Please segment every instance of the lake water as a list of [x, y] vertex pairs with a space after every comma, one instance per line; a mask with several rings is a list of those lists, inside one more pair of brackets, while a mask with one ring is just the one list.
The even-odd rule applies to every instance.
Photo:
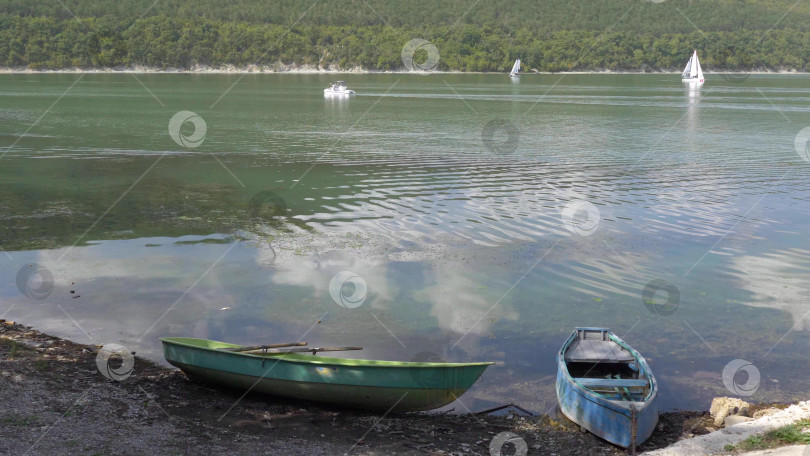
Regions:
[[[526, 75], [514, 82], [504, 75], [341, 75], [357, 93], [352, 99], [325, 99], [322, 90], [335, 75], [126, 74], [0, 74], [0, 315], [82, 343], [116, 343], [163, 363], [158, 336], [194, 336], [247, 344], [306, 340], [312, 345], [362, 345], [366, 349], [346, 356], [401, 360], [496, 361], [471, 391], [451, 407], [460, 412], [511, 402], [541, 413], [554, 405], [555, 353], [574, 326], [608, 326], [646, 356], [660, 382], [662, 409], [706, 409], [712, 397], [739, 387], [750, 402], [806, 399], [810, 388], [810, 322], [804, 318], [810, 309], [810, 190], [805, 127], [810, 126], [810, 77], [801, 74], [723, 78], [709, 74], [705, 86], [689, 89], [674, 75]], [[753, 368], [724, 374], [725, 367], [738, 358], [752, 363]]]

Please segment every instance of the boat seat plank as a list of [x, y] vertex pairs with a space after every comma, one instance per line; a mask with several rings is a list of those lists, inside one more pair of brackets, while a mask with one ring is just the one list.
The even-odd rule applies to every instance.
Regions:
[[612, 340], [605, 341], [601, 340], [585, 340], [579, 339], [572, 342], [565, 354], [565, 360], [571, 362], [594, 362], [621, 363], [633, 361], [634, 359], [633, 355]]
[[615, 379], [593, 378], [573, 378], [576, 382], [588, 388], [599, 388], [628, 387], [644, 387], [648, 386], [648, 380], [642, 379]]

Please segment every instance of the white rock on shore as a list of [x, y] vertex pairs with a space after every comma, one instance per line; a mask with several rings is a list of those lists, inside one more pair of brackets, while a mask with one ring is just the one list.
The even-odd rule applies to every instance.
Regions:
[[713, 399], [710, 408], [710, 413], [714, 420], [714, 424], [719, 427], [723, 425], [727, 417], [732, 416], [748, 416], [749, 414], [750, 404], [738, 398], [724, 397], [718, 397]]

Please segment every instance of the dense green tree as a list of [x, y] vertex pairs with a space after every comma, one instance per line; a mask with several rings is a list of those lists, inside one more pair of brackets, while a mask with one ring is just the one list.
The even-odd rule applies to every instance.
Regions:
[[402, 70], [400, 54], [404, 44], [414, 37], [428, 39], [440, 49], [440, 70], [483, 71], [507, 71], [514, 58], [521, 57], [525, 70], [552, 71], [579, 70], [677, 70], [683, 65], [693, 49], [698, 49], [707, 70], [795, 69], [807, 72], [810, 58], [810, 5], [789, 0], [670, 0], [660, 3], [631, 0], [592, 1], [578, 0], [461, 0], [436, 2], [432, 0], [322, 0], [314, 6], [305, 0], [277, 0], [261, 3], [248, 0], [178, 0], [156, 3], [152, 0], [34, 0], [0, 0], [0, 66], [41, 69], [143, 66], [186, 69], [199, 65], [311, 65], [347, 69], [359, 66], [372, 70]]

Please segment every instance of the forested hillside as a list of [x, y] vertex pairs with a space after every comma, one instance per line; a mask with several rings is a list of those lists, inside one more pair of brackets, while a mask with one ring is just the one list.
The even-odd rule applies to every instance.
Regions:
[[506, 71], [514, 58], [521, 57], [526, 69], [544, 71], [599, 70], [675, 70], [684, 64], [693, 49], [697, 49], [707, 70], [810, 70], [810, 3], [787, 0], [668, 0], [658, 3], [641, 0], [318, 0], [65, 0], [0, 0], [0, 66], [40, 69], [122, 67], [191, 68], [196, 66], [301, 65], [347, 69], [360, 67], [371, 70], [402, 70], [401, 47], [415, 37], [431, 41], [440, 50], [439, 70]]

